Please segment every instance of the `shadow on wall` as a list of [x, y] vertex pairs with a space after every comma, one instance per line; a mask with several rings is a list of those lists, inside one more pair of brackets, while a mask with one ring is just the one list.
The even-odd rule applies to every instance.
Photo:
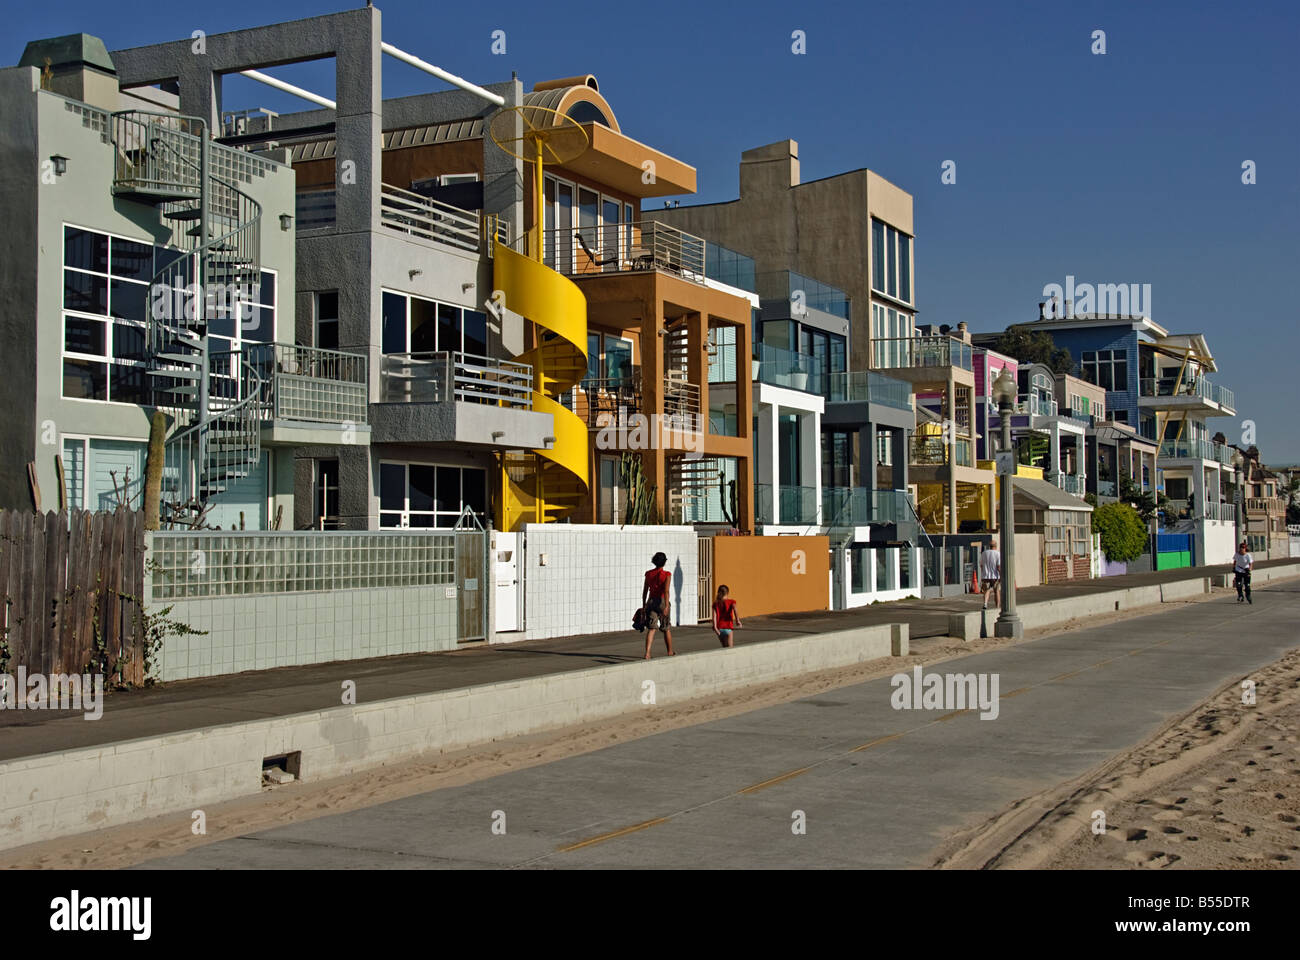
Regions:
[[681, 606], [684, 575], [680, 557], [675, 562], [673, 577], [674, 591], [673, 607], [675, 614], [675, 625], [680, 627], [682, 623], [681, 616]]

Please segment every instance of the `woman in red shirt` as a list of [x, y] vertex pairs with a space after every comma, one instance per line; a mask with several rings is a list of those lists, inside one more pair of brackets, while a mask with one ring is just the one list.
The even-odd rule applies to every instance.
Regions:
[[721, 585], [718, 589], [713, 608], [713, 626], [715, 634], [723, 647], [729, 648], [734, 646], [733, 635], [733, 629], [742, 625], [737, 613], [735, 601], [729, 598], [729, 588], [725, 585]]
[[656, 629], [662, 627], [669, 657], [675, 654], [673, 649], [670, 627], [671, 606], [668, 593], [672, 575], [665, 569], [667, 558], [663, 552], [657, 552], [652, 558], [653, 568], [646, 572], [643, 587], [642, 606], [645, 612], [645, 621], [648, 629], [647, 633], [644, 659], [651, 660], [651, 649]]

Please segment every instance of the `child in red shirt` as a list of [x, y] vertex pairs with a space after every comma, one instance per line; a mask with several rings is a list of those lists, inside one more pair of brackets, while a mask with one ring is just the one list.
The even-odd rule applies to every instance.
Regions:
[[725, 585], [721, 585], [718, 589], [713, 608], [713, 626], [715, 634], [723, 647], [730, 648], [734, 646], [733, 635], [733, 629], [742, 625], [736, 610], [736, 604], [734, 600], [729, 598], [729, 588]]

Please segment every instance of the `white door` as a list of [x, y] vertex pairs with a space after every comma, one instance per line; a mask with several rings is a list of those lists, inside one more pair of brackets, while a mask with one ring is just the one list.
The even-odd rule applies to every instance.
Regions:
[[491, 549], [493, 561], [495, 629], [497, 633], [517, 631], [522, 628], [520, 609], [522, 599], [519, 580], [519, 549], [521, 542], [521, 534], [493, 531]]

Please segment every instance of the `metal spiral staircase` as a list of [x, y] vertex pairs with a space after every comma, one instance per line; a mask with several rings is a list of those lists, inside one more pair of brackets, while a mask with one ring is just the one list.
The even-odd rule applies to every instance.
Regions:
[[586, 300], [575, 283], [545, 265], [494, 241], [494, 287], [504, 292], [509, 309], [533, 321], [537, 339], [535, 346], [515, 359], [534, 367], [532, 410], [552, 415], [554, 440], [548, 448], [505, 456], [498, 522], [501, 530], [514, 531], [523, 523], [542, 523], [564, 518], [585, 501], [588, 489], [589, 436], [586, 423], [557, 399], [577, 385], [587, 372], [586, 339], [587, 327]]
[[264, 380], [257, 359], [238, 350], [211, 351], [208, 335], [213, 324], [225, 325], [230, 332], [247, 317], [245, 306], [260, 282], [260, 246], [261, 206], [230, 182], [213, 174], [206, 124], [198, 118], [142, 111], [113, 113], [114, 195], [158, 208], [161, 224], [171, 229], [175, 255], [159, 266], [148, 287], [146, 347], [152, 402], [172, 418], [164, 448], [163, 521], [186, 523], [202, 516], [205, 503], [251, 473], [259, 463]]

